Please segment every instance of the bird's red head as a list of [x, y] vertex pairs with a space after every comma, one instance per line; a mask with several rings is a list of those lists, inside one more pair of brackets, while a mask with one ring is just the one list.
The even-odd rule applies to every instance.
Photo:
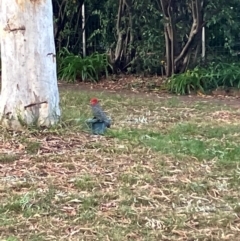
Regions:
[[92, 98], [90, 101], [91, 106], [92, 105], [95, 105], [99, 103], [97, 102], [99, 102], [97, 98]]

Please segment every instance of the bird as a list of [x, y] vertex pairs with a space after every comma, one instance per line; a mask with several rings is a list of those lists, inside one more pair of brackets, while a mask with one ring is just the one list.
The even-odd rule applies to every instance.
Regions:
[[107, 128], [110, 128], [111, 124], [111, 120], [107, 117], [105, 112], [103, 111], [101, 105], [100, 107], [99, 100], [96, 98], [91, 98], [90, 103], [92, 110], [93, 115], [96, 120], [104, 123]]

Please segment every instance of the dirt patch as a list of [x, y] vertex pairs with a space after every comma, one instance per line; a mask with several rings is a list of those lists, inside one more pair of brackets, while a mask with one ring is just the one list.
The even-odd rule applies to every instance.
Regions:
[[71, 90], [93, 92], [93, 93], [100, 92], [106, 94], [113, 95], [117, 94], [125, 96], [130, 96], [136, 98], [145, 98], [161, 100], [176, 98], [182, 102], [189, 102], [199, 101], [212, 103], [222, 105], [226, 105], [235, 108], [239, 108], [240, 101], [238, 95], [235, 96], [219, 93], [212, 95], [204, 95], [199, 93], [195, 93], [188, 95], [183, 96], [171, 94], [166, 90], [160, 87], [163, 79], [158, 80], [154, 79], [147, 87], [146, 82], [147, 82], [144, 78], [136, 79], [130, 79], [129, 83], [127, 78], [118, 80], [117, 81], [107, 80], [101, 81], [98, 83], [85, 83], [83, 82], [74, 84], [70, 84], [62, 82], [59, 82], [59, 88], [62, 90]]

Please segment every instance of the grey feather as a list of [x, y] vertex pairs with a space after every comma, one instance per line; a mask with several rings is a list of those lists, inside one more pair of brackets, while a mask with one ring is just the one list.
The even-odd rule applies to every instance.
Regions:
[[111, 124], [111, 120], [110, 120], [102, 109], [100, 105], [98, 104], [94, 104], [96, 105], [91, 105], [92, 109], [92, 111], [94, 118], [100, 121], [105, 123], [106, 127], [110, 128]]

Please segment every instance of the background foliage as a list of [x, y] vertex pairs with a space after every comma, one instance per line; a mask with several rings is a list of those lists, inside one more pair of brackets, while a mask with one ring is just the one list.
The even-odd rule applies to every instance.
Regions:
[[[53, 0], [55, 29], [54, 29], [56, 45], [59, 57], [63, 48], [67, 49], [71, 54], [81, 56], [83, 52], [82, 45], [82, 4], [85, 3], [86, 23], [84, 28], [86, 32], [88, 61], [82, 61], [88, 64], [95, 61], [91, 58], [97, 57], [93, 53], [106, 54], [108, 62], [112, 67], [113, 72], [118, 73], [156, 74], [172, 76], [170, 85], [169, 89], [176, 91], [186, 86], [182, 89], [210, 88], [224, 84], [240, 86], [237, 79], [239, 69], [237, 63], [239, 59], [240, 49], [239, 33], [240, 17], [239, 12], [240, 4], [238, 0], [225, 1], [221, 0], [210, 1], [200, 0], [183, 0], [179, 1], [159, 0], [104, 0], [100, 1], [94, 0], [74, 0], [70, 1], [62, 0]], [[201, 54], [202, 26], [206, 29], [206, 54], [203, 60]], [[99, 71], [91, 69], [96, 67], [93, 64], [82, 80], [88, 79], [97, 80], [94, 76], [100, 76], [92, 73]], [[70, 80], [74, 80], [78, 70], [74, 70]], [[63, 78], [63, 67], [62, 63], [59, 72]], [[103, 70], [106, 74], [106, 65]], [[198, 73], [202, 76], [199, 80]], [[179, 91], [185, 93], [190, 91]]]

